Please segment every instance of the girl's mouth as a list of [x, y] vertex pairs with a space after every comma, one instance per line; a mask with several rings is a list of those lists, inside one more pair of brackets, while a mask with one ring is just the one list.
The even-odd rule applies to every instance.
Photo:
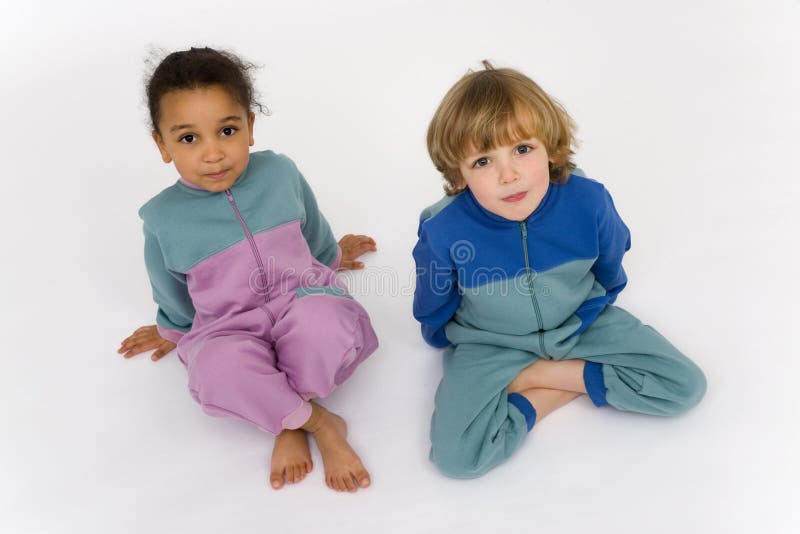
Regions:
[[219, 180], [223, 178], [227, 173], [229, 171], [225, 170], [218, 173], [211, 173], [204, 175], [207, 177], [213, 180]]

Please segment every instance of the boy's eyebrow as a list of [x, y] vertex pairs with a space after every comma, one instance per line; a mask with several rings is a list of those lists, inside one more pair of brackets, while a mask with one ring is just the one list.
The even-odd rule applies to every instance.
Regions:
[[[195, 127], [193, 124], [178, 124], [171, 127], [169, 131], [173, 132], [184, 129], [191, 129]], [[223, 123], [232, 121], [236, 121], [241, 122], [242, 120], [241, 116], [236, 115], [233, 115], [220, 119], [219, 123]]]

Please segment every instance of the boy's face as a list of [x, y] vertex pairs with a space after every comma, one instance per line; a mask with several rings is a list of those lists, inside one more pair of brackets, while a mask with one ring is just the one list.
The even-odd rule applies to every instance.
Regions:
[[534, 137], [508, 145], [499, 146], [482, 153], [468, 149], [468, 154], [459, 165], [463, 186], [468, 187], [481, 206], [495, 214], [513, 221], [521, 221], [527, 218], [538, 206], [547, 191], [550, 179], [548, 153], [543, 143]]
[[228, 189], [245, 170], [249, 161], [249, 147], [254, 145], [253, 131], [254, 113], [248, 113], [222, 86], [213, 85], [204, 88], [171, 91], [163, 96], [160, 101], [161, 116], [157, 131], [152, 134], [165, 163], [173, 162], [181, 177], [193, 184], [208, 191], [216, 192]]

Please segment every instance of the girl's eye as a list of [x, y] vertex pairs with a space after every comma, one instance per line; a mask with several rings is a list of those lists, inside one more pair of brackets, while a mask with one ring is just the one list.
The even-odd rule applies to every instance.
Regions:
[[515, 148], [517, 154], [524, 154], [528, 153], [534, 149], [529, 145], [520, 145]]
[[489, 164], [489, 159], [485, 157], [481, 157], [476, 160], [473, 164], [473, 168], [480, 168], [485, 166]]
[[221, 130], [221, 134], [224, 136], [230, 136], [234, 134], [237, 130], [235, 127], [225, 127]]
[[180, 138], [180, 142], [183, 143], [190, 144], [196, 141], [196, 136], [193, 134], [188, 134], [186, 135], [185, 135]]

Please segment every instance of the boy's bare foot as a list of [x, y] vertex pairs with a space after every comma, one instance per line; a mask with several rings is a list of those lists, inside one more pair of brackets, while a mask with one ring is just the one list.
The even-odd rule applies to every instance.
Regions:
[[358, 489], [368, 487], [371, 482], [369, 474], [362, 464], [360, 459], [350, 446], [346, 440], [347, 428], [345, 421], [339, 416], [328, 411], [317, 404], [312, 403], [312, 414], [309, 420], [303, 428], [312, 434], [318, 446], [322, 456], [325, 469], [325, 478], [327, 486], [337, 491], [345, 491], [354, 492]]
[[285, 483], [293, 484], [302, 481], [308, 473], [312, 470], [313, 466], [306, 432], [301, 429], [292, 430], [286, 429], [276, 436], [271, 460], [270, 483], [274, 489], [281, 489]]
[[539, 388], [553, 389], [581, 393], [586, 393], [583, 375], [585, 361], [580, 359], [566, 360], [552, 360], [539, 359], [522, 370], [509, 385], [507, 389], [509, 393], [521, 393], [530, 389]]

